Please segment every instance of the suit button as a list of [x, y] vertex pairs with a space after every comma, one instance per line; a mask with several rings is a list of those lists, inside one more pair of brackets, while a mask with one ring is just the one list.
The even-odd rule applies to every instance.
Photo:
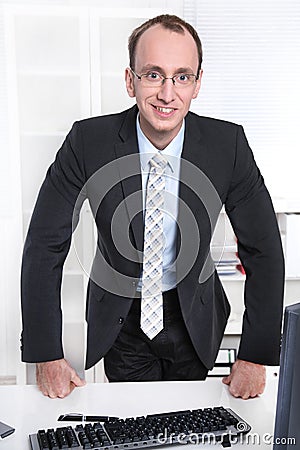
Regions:
[[124, 318], [122, 317], [120, 317], [118, 322], [119, 324], [123, 324], [124, 320]]

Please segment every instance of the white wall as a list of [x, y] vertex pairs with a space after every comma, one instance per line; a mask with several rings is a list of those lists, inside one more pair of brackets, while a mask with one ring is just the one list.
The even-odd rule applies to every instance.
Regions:
[[203, 63], [204, 74], [199, 98], [193, 103], [193, 108], [197, 113], [236, 122], [243, 125], [256, 159], [273, 197], [286, 196], [300, 198], [299, 181], [299, 119], [300, 115], [299, 96], [300, 62], [299, 54], [300, 44], [300, 1], [294, 0], [185, 0], [190, 7], [187, 16], [198, 30], [203, 43], [204, 54]]
[[[110, 0], [109, 7], [116, 10], [116, 15], [119, 8], [145, 8], [145, 13], [150, 7], [187, 16], [198, 29], [204, 48], [204, 77], [199, 99], [193, 105], [193, 109], [201, 114], [237, 121], [244, 125], [256, 158], [274, 195], [294, 195], [299, 197], [297, 156], [299, 147], [298, 132], [299, 108], [297, 98], [300, 69], [298, 51], [300, 47], [300, 30], [298, 2], [291, 0], [242, 0], [150, 0]], [[15, 79], [8, 77], [5, 68], [14, 64], [14, 52], [6, 53], [7, 48], [14, 49], [14, 42], [5, 42], [3, 5], [59, 6], [108, 7], [108, 0], [12, 0], [8, 1], [0, 0], [0, 215], [0, 375], [17, 375], [22, 379], [22, 366], [19, 362], [19, 338], [20, 326], [19, 293], [20, 262], [23, 238], [23, 205], [32, 204], [47, 165], [51, 161], [63, 134], [48, 139], [41, 159], [30, 159], [31, 136], [27, 137], [29, 152], [20, 154], [16, 150], [20, 144], [18, 137], [11, 129], [19, 127], [19, 117], [12, 104], [18, 103]], [[99, 104], [100, 93], [91, 98], [91, 102], [86, 108], [86, 98], [82, 99], [85, 106], [77, 114], [86, 116], [99, 110], [108, 111], [109, 103]], [[119, 108], [127, 105], [120, 88], [111, 92], [113, 105]], [[79, 117], [72, 111], [64, 120], [63, 133]], [[23, 119], [30, 108], [30, 104], [38, 104], [33, 90], [25, 105]], [[123, 48], [118, 59], [125, 65]], [[100, 74], [94, 78], [94, 84], [101, 83]], [[49, 124], [55, 119], [51, 113]], [[21, 179], [21, 159], [23, 171]]]
[[[25, 381], [26, 371], [20, 361], [19, 340], [21, 327], [20, 308], [20, 270], [22, 247], [30, 214], [40, 185], [44, 177], [46, 169], [52, 160], [64, 136], [75, 120], [107, 110], [109, 104], [118, 109], [125, 107], [127, 99], [121, 89], [110, 91], [111, 102], [105, 100], [106, 78], [93, 67], [95, 96], [90, 96], [89, 23], [88, 8], [111, 8], [113, 17], [117, 17], [121, 8], [123, 16], [132, 8], [138, 8], [143, 13], [135, 19], [128, 14], [128, 28], [137, 26], [138, 17], [149, 17], [149, 9], [155, 9], [161, 13], [166, 11], [183, 14], [183, 0], [156, 0], [142, 1], [131, 0], [93, 1], [35, 0], [6, 1], [0, 0], [0, 182], [0, 245], [1, 250], [0, 269], [0, 376], [17, 376], [19, 381]], [[73, 317], [77, 309], [83, 319], [82, 309], [84, 302], [83, 292], [85, 283], [81, 274], [71, 267], [63, 285], [66, 309], [71, 311], [69, 321], [65, 328], [74, 328]], [[104, 62], [110, 57], [109, 49], [115, 44], [113, 39], [101, 48], [100, 41], [105, 37], [101, 32], [106, 23], [104, 18], [100, 25], [95, 20], [92, 24], [96, 30], [94, 51], [104, 52]], [[68, 25], [73, 41], [65, 39], [62, 46], [53, 52], [55, 41], [61, 34], [64, 20]], [[114, 59], [124, 65], [122, 72], [127, 64], [126, 47], [126, 34], [123, 47], [114, 48]], [[52, 9], [52, 20], [39, 13], [31, 22], [30, 15], [44, 7]], [[67, 10], [77, 9], [83, 13], [78, 22], [75, 15], [69, 19]], [[65, 70], [60, 57], [68, 47], [73, 51], [65, 55]], [[11, 16], [8, 11], [21, 6], [20, 15]], [[77, 306], [71, 286], [79, 286]], [[55, 101], [63, 99], [60, 109], [55, 108]], [[115, 34], [119, 43], [122, 30], [117, 29]], [[34, 36], [42, 36], [45, 41], [37, 41]], [[122, 81], [123, 76], [120, 72], [115, 80]], [[65, 8], [60, 21], [60, 6]], [[57, 30], [53, 19], [57, 14]], [[44, 68], [40, 63], [48, 57]], [[27, 14], [29, 18], [23, 21], [21, 17]], [[42, 31], [43, 22], [48, 33]], [[56, 62], [51, 66], [50, 59]], [[67, 335], [66, 342], [71, 341]]]

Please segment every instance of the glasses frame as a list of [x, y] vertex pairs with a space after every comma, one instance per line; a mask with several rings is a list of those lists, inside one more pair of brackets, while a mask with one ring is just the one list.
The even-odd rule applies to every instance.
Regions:
[[[156, 85], [154, 83], [152, 87], [160, 87], [164, 85], [166, 79], [171, 79], [174, 87], [186, 88], [193, 85], [199, 78], [200, 77], [193, 73], [184, 73], [175, 75], [172, 77], [166, 77], [159, 72], [158, 71], [154, 71], [152, 72], [158, 73], [161, 77], [161, 83]], [[176, 84], [175, 77], [182, 74], [186, 75], [190, 75], [194, 77], [195, 79], [193, 83], [186, 85]], [[149, 72], [140, 74], [140, 75], [135, 72], [132, 68], [130, 68], [131, 72], [136, 76], [139, 81], [142, 81], [142, 78], [152, 71], [150, 69]], [[149, 87], [151, 87], [151, 84], [149, 84]]]

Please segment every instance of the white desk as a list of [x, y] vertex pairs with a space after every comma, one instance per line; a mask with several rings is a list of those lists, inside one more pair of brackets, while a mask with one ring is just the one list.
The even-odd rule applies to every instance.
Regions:
[[[278, 377], [274, 376], [274, 370], [268, 372], [267, 386], [264, 394], [259, 398], [249, 400], [235, 399], [230, 395], [226, 386], [222, 384], [219, 378], [210, 378], [203, 382], [198, 381], [188, 382], [170, 382], [95, 384], [89, 384], [82, 388], [75, 389], [71, 395], [64, 399], [50, 399], [42, 395], [35, 386], [0, 386], [0, 420], [12, 426], [16, 429], [15, 433], [0, 441], [0, 450], [26, 450], [30, 448], [28, 435], [34, 433], [39, 429], [61, 426], [63, 422], [56, 422], [60, 414], [71, 412], [79, 412], [85, 414], [109, 415], [122, 417], [131, 416], [139, 416], [154, 413], [215, 406], [230, 407], [253, 427], [251, 433], [258, 433], [261, 440], [260, 445], [242, 444], [237, 443], [231, 447], [235, 450], [249, 448], [272, 449], [271, 445], [263, 441], [263, 437], [266, 433], [273, 434], [273, 428], [277, 386]], [[209, 445], [199, 445], [198, 448], [209, 448]], [[171, 448], [181, 448], [180, 444]], [[190, 445], [186, 448], [194, 449], [194, 446]], [[217, 444], [214, 448], [223, 448]]]

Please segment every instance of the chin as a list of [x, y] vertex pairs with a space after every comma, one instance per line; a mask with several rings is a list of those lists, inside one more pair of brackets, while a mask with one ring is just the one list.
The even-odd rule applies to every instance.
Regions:
[[174, 135], [176, 135], [180, 129], [181, 125], [181, 124], [174, 125], [164, 124], [160, 124], [162, 125], [158, 125], [156, 128], [157, 131], [163, 133], [174, 133]]

